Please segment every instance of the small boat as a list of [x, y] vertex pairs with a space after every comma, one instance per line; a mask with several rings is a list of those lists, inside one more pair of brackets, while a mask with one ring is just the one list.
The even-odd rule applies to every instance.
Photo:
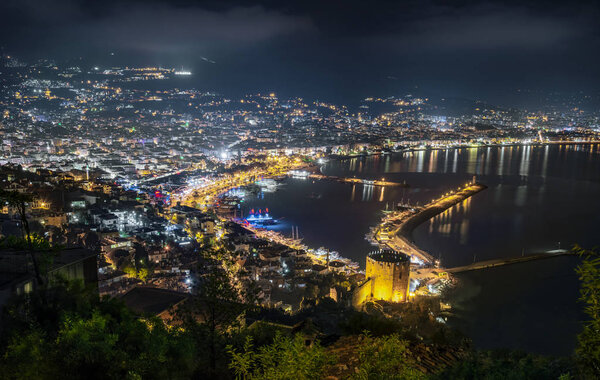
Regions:
[[309, 198], [314, 199], [319, 199], [321, 198], [321, 194], [318, 194], [314, 192], [312, 192], [309, 196]]

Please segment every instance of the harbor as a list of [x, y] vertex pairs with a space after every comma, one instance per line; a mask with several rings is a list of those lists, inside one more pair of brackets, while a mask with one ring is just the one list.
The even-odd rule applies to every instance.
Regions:
[[254, 234], [258, 238], [267, 240], [276, 243], [305, 254], [311, 260], [313, 264], [318, 264], [324, 266], [325, 270], [341, 272], [350, 275], [355, 274], [360, 272], [360, 265], [352, 260], [341, 256], [338, 252], [329, 250], [322, 247], [315, 249], [303, 244], [297, 229], [292, 228], [292, 236], [288, 237], [281, 233], [276, 231], [270, 230], [261, 224], [251, 223], [246, 219], [242, 220], [237, 219], [233, 219], [233, 221]]
[[[407, 188], [347, 185], [342, 182], [288, 176], [280, 181], [278, 191], [250, 194], [242, 205], [246, 216], [251, 209], [268, 208], [271, 215], [281, 221], [268, 229], [290, 238], [292, 226], [298, 226], [303, 245], [316, 248], [323, 246], [364, 266], [365, 254], [375, 249], [364, 237], [371, 227], [375, 230], [380, 227], [384, 217], [405, 212], [407, 218], [452, 189], [462, 188], [477, 174], [477, 180], [488, 188], [455, 205], [415, 226], [408, 238], [412, 244], [429, 255], [433, 263], [440, 259], [440, 266], [411, 264], [410, 278], [419, 280], [421, 290], [436, 289], [435, 284], [454, 278], [453, 297], [449, 300], [454, 317], [447, 322], [454, 326], [473, 321], [472, 335], [479, 345], [495, 348], [498, 337], [490, 332], [488, 322], [491, 311], [505, 315], [509, 322], [495, 330], [500, 331], [506, 344], [535, 335], [531, 330], [522, 329], [510, 320], [518, 298], [530, 305], [524, 313], [529, 317], [568, 331], [548, 337], [568, 348], [572, 343], [577, 317], [567, 313], [577, 306], [577, 276], [573, 274], [579, 258], [571, 255], [550, 256], [546, 259], [531, 260], [485, 269], [451, 272], [443, 270], [492, 260], [550, 252], [558, 247], [569, 248], [574, 241], [587, 246], [595, 245], [594, 225], [584, 221], [597, 219], [596, 209], [591, 206], [599, 190], [597, 165], [585, 170], [563, 170], [563, 164], [592, 158], [592, 148], [585, 146], [516, 146], [512, 147], [455, 149], [446, 151], [424, 150], [412, 155], [397, 154], [345, 160], [331, 159], [321, 167], [322, 174], [340, 177], [381, 178], [400, 183], [405, 181], [411, 185]], [[560, 313], [539, 313], [551, 300]], [[566, 226], [559, 221], [569, 216], [573, 222]], [[556, 206], [568, 201], [574, 206], [568, 208]], [[415, 296], [421, 294], [419, 290], [413, 289]], [[532, 343], [528, 347], [539, 347]]]
[[380, 245], [388, 247], [393, 250], [402, 252], [410, 256], [415, 263], [439, 266], [440, 263], [429, 253], [416, 246], [412, 241], [411, 236], [412, 232], [416, 227], [453, 206], [486, 189], [485, 185], [475, 182], [475, 177], [473, 181], [468, 183], [463, 187], [446, 193], [440, 197], [423, 206], [400, 205], [399, 210], [388, 214], [383, 219], [380, 225], [366, 237], [371, 242]]
[[295, 170], [288, 172], [288, 176], [295, 178], [307, 178], [319, 180], [327, 180], [334, 181], [351, 184], [358, 184], [374, 186], [387, 187], [391, 186], [396, 187], [410, 187], [406, 182], [407, 181], [401, 182], [386, 181], [385, 178], [377, 179], [367, 179], [352, 177], [342, 177], [322, 174], [320, 173], [303, 170]]

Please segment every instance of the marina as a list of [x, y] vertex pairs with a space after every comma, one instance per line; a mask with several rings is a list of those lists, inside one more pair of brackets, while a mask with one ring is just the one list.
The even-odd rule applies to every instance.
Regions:
[[[594, 201], [600, 188], [600, 164], [595, 158], [598, 146], [548, 144], [430, 150], [330, 161], [322, 167], [323, 174], [340, 177], [379, 178], [401, 183], [406, 181], [411, 187], [379, 187], [305, 178], [285, 178], [276, 192], [248, 196], [242, 207], [246, 210], [269, 207], [270, 211], [284, 217], [279, 225], [268, 227], [290, 238], [292, 225], [299, 227], [302, 244], [312, 247], [325, 247], [363, 266], [365, 255], [374, 248], [364, 237], [372, 226], [379, 226], [384, 216], [403, 211], [412, 214], [411, 209], [418, 210], [452, 189], [462, 188], [476, 176], [487, 188], [414, 226], [410, 242], [440, 263], [440, 268], [420, 269], [410, 275], [426, 285], [428, 280], [446, 272], [440, 269], [462, 267], [477, 263], [527, 256], [557, 250], [559, 240], [564, 249], [576, 242], [584, 246], [599, 245], [593, 226], [600, 222]], [[554, 352], [563, 352], [573, 347], [578, 326], [577, 277], [574, 270], [579, 258], [569, 255], [549, 255], [547, 259], [522, 261], [517, 265], [494, 266], [487, 269], [450, 273], [459, 283], [449, 301], [453, 306], [454, 316], [448, 323], [467, 327], [478, 347], [497, 347], [498, 337], [491, 333], [486, 321], [491, 309], [511, 321], [511, 311], [490, 300], [491, 296], [517, 308], [514, 299], [528, 300], [525, 317], [534, 318], [557, 328], [564, 326], [564, 334], [542, 335], [564, 349]], [[510, 323], [499, 329], [504, 346], [516, 341], [515, 346], [544, 352], [545, 347], [528, 338], [536, 333]], [[551, 315], [538, 312], [546, 309], [550, 300], [542, 294], [552, 294], [552, 308], [560, 311]], [[568, 226], [560, 221], [570, 219]], [[553, 262], [563, 263], [558, 268]]]
[[487, 188], [486, 186], [478, 183], [474, 180], [466, 184], [464, 187], [454, 190], [448, 192], [441, 197], [434, 200], [424, 206], [402, 207], [399, 211], [390, 213], [384, 217], [380, 225], [373, 230], [367, 237], [370, 242], [385, 246], [397, 251], [402, 252], [412, 257], [414, 261], [423, 264], [432, 264], [439, 266], [440, 263], [429, 253], [419, 248], [412, 242], [411, 235], [414, 228], [446, 210], [483, 190]]

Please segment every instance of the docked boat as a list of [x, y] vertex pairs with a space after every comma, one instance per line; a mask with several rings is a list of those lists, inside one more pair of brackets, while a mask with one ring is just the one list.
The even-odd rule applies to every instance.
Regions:
[[269, 215], [269, 211], [267, 207], [264, 212], [260, 208], [256, 213], [253, 208], [245, 219], [248, 223], [257, 226], [267, 226], [274, 225], [278, 224], [278, 220], [273, 218]]
[[308, 178], [310, 174], [311, 173], [305, 170], [292, 170], [288, 172], [288, 175], [293, 178], [297, 178], [304, 179]]
[[274, 192], [277, 190], [278, 184], [275, 179], [269, 178], [265, 178], [267, 179], [261, 179], [257, 181], [256, 180], [256, 185], [260, 187], [263, 192]]

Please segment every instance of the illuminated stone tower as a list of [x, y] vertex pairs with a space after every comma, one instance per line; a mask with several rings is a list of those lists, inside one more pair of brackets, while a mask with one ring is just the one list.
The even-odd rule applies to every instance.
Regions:
[[409, 287], [410, 257], [402, 253], [391, 250], [379, 250], [371, 252], [367, 257], [366, 266], [366, 276], [371, 282], [371, 293], [370, 298], [373, 300], [383, 300], [391, 302], [403, 302], [408, 299]]

